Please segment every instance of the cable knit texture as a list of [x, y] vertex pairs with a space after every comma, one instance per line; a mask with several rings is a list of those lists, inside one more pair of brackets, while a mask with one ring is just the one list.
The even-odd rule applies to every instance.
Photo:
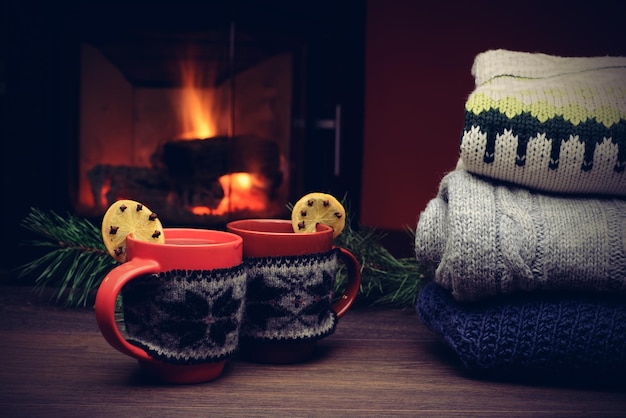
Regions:
[[243, 318], [247, 274], [242, 265], [234, 268], [209, 270], [176, 270], [139, 277], [128, 283], [122, 290], [124, 320], [129, 343], [139, 346], [152, 356], [167, 363], [180, 364], [190, 364], [220, 361], [232, 357], [238, 348], [239, 334]]
[[509, 184], [490, 181], [460, 169], [448, 173], [442, 180], [437, 197], [431, 200], [421, 214], [416, 228], [415, 251], [417, 260], [433, 268], [436, 282], [450, 290], [457, 300], [473, 301], [517, 291], [568, 289], [614, 292], [626, 292], [626, 200], [617, 198], [565, 197], [536, 192]]
[[548, 192], [626, 195], [626, 57], [561, 57], [542, 54], [500, 50], [491, 50], [478, 55], [471, 70], [477, 85], [466, 102], [464, 131], [461, 139], [460, 156], [467, 170], [474, 173]]
[[626, 372], [626, 300], [618, 295], [563, 292], [537, 292], [530, 294], [521, 293], [508, 297], [503, 297], [480, 303], [458, 303], [449, 292], [432, 281], [420, 291], [416, 307], [418, 315], [426, 326], [446, 341], [468, 370], [477, 372], [504, 373], [517, 371], [529, 374], [541, 372], [571, 373], [592, 371], [598, 373], [609, 371], [615, 373]]
[[337, 248], [325, 253], [298, 256], [255, 258], [245, 259], [249, 278], [248, 283], [245, 319], [242, 329], [242, 338], [249, 340], [284, 342], [293, 342], [316, 341], [333, 333], [337, 323], [337, 316], [331, 308], [338, 262]]

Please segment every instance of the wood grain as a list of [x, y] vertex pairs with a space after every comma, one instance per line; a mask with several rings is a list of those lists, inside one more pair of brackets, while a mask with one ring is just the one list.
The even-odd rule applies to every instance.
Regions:
[[91, 309], [66, 310], [43, 303], [22, 288], [0, 287], [0, 353], [3, 363], [0, 369], [0, 412], [7, 417], [61, 416], [65, 417], [220, 416], [325, 416], [464, 416], [496, 417], [510, 416], [557, 417], [624, 416], [626, 412], [626, 389], [623, 384], [600, 382], [535, 382], [478, 380], [465, 375], [447, 348], [419, 322], [413, 310], [381, 309], [356, 309], [342, 317], [335, 333], [318, 344], [314, 358], [303, 364], [277, 366], [256, 364], [237, 359], [230, 361], [221, 377], [212, 382], [194, 385], [164, 385], [151, 381], [141, 374], [136, 362], [111, 348], [100, 335]]

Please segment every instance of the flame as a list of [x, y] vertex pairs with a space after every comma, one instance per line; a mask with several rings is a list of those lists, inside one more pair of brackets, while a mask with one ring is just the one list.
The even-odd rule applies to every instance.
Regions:
[[240, 172], [220, 176], [219, 181], [225, 193], [225, 195], [216, 208], [212, 209], [205, 206], [198, 206], [191, 208], [192, 213], [199, 215], [223, 215], [231, 212], [242, 211], [261, 211], [267, 208], [268, 204], [266, 180], [263, 176], [256, 174]]
[[[182, 135], [178, 139], [209, 139], [217, 135], [218, 125], [215, 113], [216, 108], [217, 94], [215, 89], [207, 88], [210, 72], [203, 72], [198, 63], [191, 60], [181, 62], [182, 89], [181, 94], [180, 118]], [[222, 215], [238, 211], [262, 211], [268, 207], [267, 182], [262, 175], [239, 172], [224, 175], [219, 178], [219, 182], [224, 192], [224, 196], [216, 208], [212, 208], [205, 206], [196, 206], [189, 209], [196, 215]]]
[[[178, 134], [175, 135], [177, 140], [188, 140], [197, 139], [208, 140], [219, 135], [223, 135], [226, 117], [224, 110], [224, 101], [220, 101], [220, 92], [212, 87], [212, 73], [203, 69], [198, 63], [191, 59], [181, 60], [180, 68], [181, 80], [181, 88], [172, 95], [172, 99], [176, 106], [178, 114]], [[237, 212], [265, 212], [270, 206], [269, 190], [271, 185], [268, 179], [260, 174], [239, 172], [222, 175], [218, 180], [224, 192], [224, 196], [216, 207], [200, 206], [186, 206], [193, 214], [202, 216], [207, 215], [219, 216]], [[104, 183], [93, 199], [88, 191], [84, 194], [92, 200], [91, 207], [95, 204], [104, 207], [109, 205], [110, 193], [115, 189], [109, 177]], [[172, 190], [167, 194], [165, 207], [180, 207], [180, 199], [176, 191]]]
[[217, 131], [216, 122], [211, 118], [213, 106], [215, 102], [215, 96], [214, 89], [206, 88], [207, 84], [206, 79], [201, 71], [199, 66], [195, 65], [192, 60], [188, 60], [181, 63], [181, 73], [182, 81], [180, 113], [181, 130], [180, 139], [203, 139], [215, 136]]
[[207, 215], [211, 215], [212, 212], [211, 209], [205, 206], [196, 206], [191, 208], [191, 212], [195, 215], [200, 215], [198, 216]]
[[108, 201], [107, 196], [111, 189], [111, 180], [109, 176], [108, 178], [106, 178], [100, 191], [98, 201], [99, 199], [99, 206], [105, 208], [108, 206]]

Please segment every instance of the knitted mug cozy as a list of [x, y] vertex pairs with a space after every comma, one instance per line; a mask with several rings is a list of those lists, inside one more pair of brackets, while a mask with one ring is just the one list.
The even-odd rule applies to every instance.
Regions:
[[241, 332], [242, 338], [251, 340], [281, 342], [295, 342], [316, 341], [333, 333], [337, 323], [337, 315], [331, 308], [332, 299], [335, 285], [335, 277], [338, 266], [337, 256], [338, 250], [333, 248], [330, 252], [295, 256], [252, 258], [246, 259], [248, 278], [248, 284], [245, 317]]
[[238, 347], [240, 329], [243, 316], [247, 275], [242, 263], [238, 267], [210, 270], [176, 270], [142, 276], [129, 282], [122, 290], [123, 311], [128, 342], [144, 349], [151, 357], [173, 364], [194, 364], [220, 361], [231, 357]]
[[466, 101], [465, 124], [460, 146], [460, 157], [464, 167], [470, 172], [540, 190], [561, 193], [576, 193], [626, 195], [626, 57], [563, 57], [503, 50], [493, 50], [478, 54], [471, 69], [477, 86]]

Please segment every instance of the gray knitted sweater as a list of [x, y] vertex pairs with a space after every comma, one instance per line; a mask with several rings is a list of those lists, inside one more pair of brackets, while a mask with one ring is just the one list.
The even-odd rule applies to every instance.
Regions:
[[528, 189], [481, 178], [458, 167], [442, 179], [437, 197], [431, 200], [420, 216], [416, 229], [415, 250], [418, 261], [433, 267], [436, 283], [452, 291], [453, 298], [462, 301], [472, 301], [519, 291], [566, 289], [617, 292], [626, 292], [626, 200], [619, 198], [564, 197], [535, 192]]

